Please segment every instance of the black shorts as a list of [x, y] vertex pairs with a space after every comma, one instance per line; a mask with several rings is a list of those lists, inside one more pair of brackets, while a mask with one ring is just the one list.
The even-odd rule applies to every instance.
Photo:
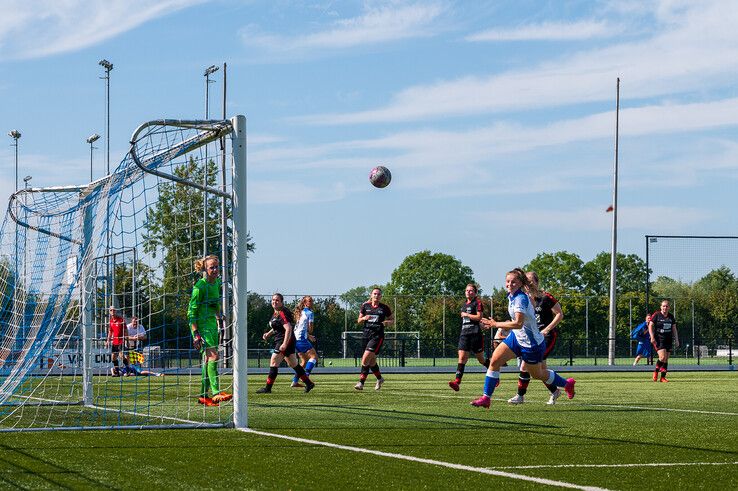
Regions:
[[122, 343], [121, 345], [111, 345], [111, 349], [112, 353], [118, 353], [122, 352], [123, 348], [123, 347]]
[[558, 338], [558, 334], [559, 334], [557, 329], [554, 329], [548, 332], [545, 336], [546, 349], [543, 356], [543, 360], [546, 360], [553, 351], [555, 347]]
[[465, 333], [462, 331], [459, 338], [458, 346], [458, 350], [463, 351], [470, 352], [476, 355], [484, 350], [484, 336], [481, 332], [471, 333]]
[[667, 334], [658, 334], [657, 332], [654, 345], [656, 350], [660, 350], [664, 349], [670, 352], [672, 351], [673, 341], [673, 336], [671, 333]]
[[372, 352], [376, 355], [378, 355], [384, 342], [384, 332], [367, 330], [364, 330], [363, 343], [363, 350]]
[[[295, 339], [296, 338], [292, 337], [285, 350], [282, 354], [286, 357], [288, 357], [296, 352], [296, 346]], [[283, 342], [285, 338], [275, 338], [272, 353], [276, 354], [280, 353], [280, 349]]]

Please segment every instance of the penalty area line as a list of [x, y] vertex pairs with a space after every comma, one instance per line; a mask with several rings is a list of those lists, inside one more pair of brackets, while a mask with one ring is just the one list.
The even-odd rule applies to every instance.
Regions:
[[567, 482], [535, 477], [488, 468], [457, 464], [412, 456], [338, 444], [261, 431], [248, 428], [238, 428], [242, 432], [263, 436], [283, 439], [306, 444], [320, 446], [390, 458], [460, 470], [531, 482], [558, 487], [591, 491], [607, 491], [606, 488], [579, 485]]
[[702, 414], [715, 415], [738, 416], [738, 413], [732, 412], [709, 411], [703, 410], [696, 410], [672, 408], [653, 407], [609, 404], [586, 404], [585, 402], [584, 406], [598, 407], [611, 408], [632, 409], [656, 411], [673, 412], [678, 412]]
[[507, 466], [495, 467], [492, 469], [518, 469], [522, 470], [527, 469], [568, 468], [622, 468], [645, 467], [660, 467], [683, 466], [710, 466], [733, 465], [738, 465], [738, 462], [666, 462], [664, 463], [642, 463], [620, 464], [559, 464], [541, 465], [519, 466]]

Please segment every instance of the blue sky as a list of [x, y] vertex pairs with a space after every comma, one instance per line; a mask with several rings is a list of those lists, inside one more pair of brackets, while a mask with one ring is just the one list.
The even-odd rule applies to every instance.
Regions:
[[[20, 176], [32, 174], [34, 187], [86, 182], [89, 176], [89, 149], [85, 137], [105, 131], [105, 87], [98, 61], [104, 57], [116, 65], [111, 75], [111, 166], [123, 159], [131, 133], [141, 122], [159, 118], [199, 118], [204, 116], [204, 68], [228, 62], [228, 113], [248, 116], [249, 228], [258, 246], [249, 263], [249, 289], [260, 292], [339, 294], [354, 286], [388, 282], [392, 271], [408, 255], [424, 249], [451, 254], [472, 268], [484, 290], [503, 285], [504, 273], [543, 252], [569, 250], [587, 260], [610, 248], [613, 152], [616, 77], [621, 77], [619, 252], [645, 254], [644, 234], [736, 235], [736, 184], [738, 180], [738, 29], [738, 3], [719, 1], [365, 1], [210, 1], [194, 0], [22, 1], [0, 0], [0, 116], [5, 144], [0, 146], [0, 197], [11, 195], [15, 166], [7, 130], [20, 129]], [[372, 189], [367, 180], [369, 169], [380, 163], [392, 169], [393, 183], [384, 190]], [[211, 86], [211, 114], [220, 114], [222, 74], [218, 71]], [[104, 175], [104, 140], [95, 156], [94, 177]]]

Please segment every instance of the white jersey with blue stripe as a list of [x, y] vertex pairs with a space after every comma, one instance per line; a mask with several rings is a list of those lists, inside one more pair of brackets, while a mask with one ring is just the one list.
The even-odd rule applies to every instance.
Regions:
[[515, 319], [515, 313], [520, 312], [524, 315], [523, 327], [519, 329], [513, 329], [511, 330], [515, 335], [520, 346], [526, 348], [530, 348], [542, 344], [545, 338], [538, 329], [535, 312], [535, 308], [529, 297], [521, 289], [516, 292], [508, 295], [509, 304], [508, 311], [511, 319]]
[[299, 319], [294, 329], [294, 335], [296, 341], [303, 340], [307, 340], [309, 323], [314, 322], [314, 313], [309, 308], [305, 307], [302, 311]]

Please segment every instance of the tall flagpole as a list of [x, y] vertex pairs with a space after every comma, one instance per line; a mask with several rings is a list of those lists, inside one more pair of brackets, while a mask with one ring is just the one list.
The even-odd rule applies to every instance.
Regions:
[[617, 78], [616, 97], [615, 144], [615, 150], [613, 180], [613, 199], [612, 204], [613, 208], [612, 229], [611, 263], [610, 284], [610, 303], [609, 318], [608, 351], [608, 365], [615, 365], [615, 345], [617, 312], [616, 303], [617, 298], [616, 293], [617, 283], [616, 279], [617, 265], [617, 227], [618, 205], [618, 164], [619, 130], [619, 111], [620, 77]]

